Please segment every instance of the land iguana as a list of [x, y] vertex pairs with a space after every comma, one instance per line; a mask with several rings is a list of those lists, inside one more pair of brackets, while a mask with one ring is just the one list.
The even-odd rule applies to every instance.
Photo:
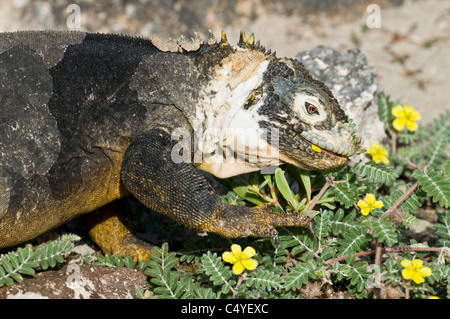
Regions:
[[217, 42], [211, 32], [208, 41], [165, 41], [155, 37], [148, 39], [120, 35], [48, 31], [22, 31], [0, 34], [0, 249], [20, 244], [71, 220], [85, 214], [90, 235], [103, 251], [145, 259], [152, 246], [135, 237], [123, 215], [120, 199], [131, 194], [146, 206], [191, 228], [216, 233], [231, 238], [243, 236], [268, 237], [278, 240], [276, 226], [307, 226], [311, 221], [307, 216], [294, 212], [275, 213], [266, 205], [251, 207], [224, 204], [200, 170], [225, 178], [270, 166], [288, 163], [307, 170], [325, 170], [343, 165], [357, 149], [347, 117], [330, 91], [324, 84], [312, 78], [302, 64], [293, 59], [280, 58], [256, 42], [253, 35], [247, 38], [242, 31], [237, 46], [230, 45], [224, 33]]

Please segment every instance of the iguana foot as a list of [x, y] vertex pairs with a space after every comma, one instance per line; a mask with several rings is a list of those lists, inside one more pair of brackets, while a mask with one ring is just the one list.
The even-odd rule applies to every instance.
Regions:
[[100, 247], [104, 253], [114, 254], [118, 254], [122, 256], [131, 256], [135, 261], [148, 260], [149, 254], [152, 250], [152, 246], [148, 243], [139, 239], [133, 235], [133, 228], [130, 220], [124, 214], [127, 208], [121, 203], [123, 202], [119, 200], [111, 203], [83, 216], [83, 221], [88, 229], [90, 237]]
[[217, 233], [226, 237], [232, 238], [244, 236], [264, 237], [271, 238], [277, 246], [279, 242], [278, 233], [275, 227], [284, 226], [294, 226], [307, 227], [312, 219], [300, 213], [286, 211], [288, 212], [273, 212], [270, 205], [262, 205], [252, 208], [242, 206], [228, 205], [223, 205], [223, 209], [215, 213], [211, 219], [211, 224], [205, 225], [205, 230]]

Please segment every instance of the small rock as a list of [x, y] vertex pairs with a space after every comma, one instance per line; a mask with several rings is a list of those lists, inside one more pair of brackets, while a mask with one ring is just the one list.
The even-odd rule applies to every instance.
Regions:
[[64, 266], [58, 270], [48, 270], [39, 272], [32, 278], [26, 278], [20, 283], [15, 283], [13, 286], [0, 288], [0, 299], [128, 299], [135, 298], [136, 294], [136, 286], [144, 286], [148, 280], [143, 273], [136, 270], [124, 267], [118, 267], [110, 268], [102, 266], [96, 266], [85, 264], [80, 265], [73, 262]]

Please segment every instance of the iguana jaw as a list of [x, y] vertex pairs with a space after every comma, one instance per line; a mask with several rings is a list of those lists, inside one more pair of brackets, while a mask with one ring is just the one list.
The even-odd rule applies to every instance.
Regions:
[[322, 151], [338, 158], [352, 156], [357, 150], [356, 143], [352, 139], [351, 132], [348, 123], [343, 124], [339, 123], [329, 131], [312, 129], [309, 131], [304, 131], [300, 133], [300, 137], [305, 141], [315, 147], [311, 147], [317, 152]]
[[337, 125], [329, 130], [320, 130], [314, 127], [302, 128], [298, 125], [287, 126], [283, 131], [283, 136], [287, 136], [282, 140], [280, 140], [280, 158], [283, 162], [288, 163], [306, 170], [325, 170], [341, 166], [347, 161], [347, 158], [355, 154], [358, 149], [357, 141], [353, 140], [349, 124], [338, 122]]
[[291, 164], [306, 170], [324, 170], [336, 167], [342, 166], [347, 161], [347, 157], [329, 150], [325, 148], [322, 148], [302, 137], [300, 137], [304, 146], [302, 152], [294, 152], [282, 153], [279, 158], [285, 163]]

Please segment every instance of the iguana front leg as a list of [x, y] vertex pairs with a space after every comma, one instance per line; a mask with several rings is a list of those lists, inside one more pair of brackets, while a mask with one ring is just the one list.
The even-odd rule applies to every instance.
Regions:
[[161, 129], [152, 129], [142, 134], [130, 144], [124, 156], [122, 168], [122, 179], [125, 186], [137, 199], [150, 208], [171, 218], [188, 227], [209, 232], [214, 232], [226, 237], [234, 238], [244, 236], [267, 237], [271, 238], [278, 243], [278, 235], [275, 226], [307, 226], [311, 220], [303, 215], [289, 212], [283, 213], [276, 213], [271, 211], [270, 207], [265, 205], [254, 208], [224, 204], [205, 178], [190, 163], [175, 163], [171, 158], [171, 151], [176, 142], [171, 140], [170, 134]]

